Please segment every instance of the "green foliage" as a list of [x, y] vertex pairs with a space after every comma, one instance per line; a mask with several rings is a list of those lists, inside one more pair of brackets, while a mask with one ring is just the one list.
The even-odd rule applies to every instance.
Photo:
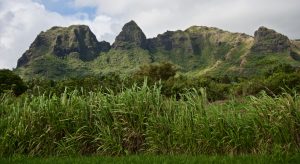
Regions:
[[179, 99], [181, 94], [189, 92], [191, 88], [199, 89], [202, 88], [206, 88], [207, 94], [209, 101], [224, 100], [232, 97], [233, 96], [238, 96], [255, 95], [262, 91], [266, 91], [270, 95], [277, 95], [286, 92], [292, 93], [294, 91], [300, 91], [300, 86], [297, 82], [300, 80], [299, 75], [298, 68], [290, 65], [280, 64], [267, 71], [266, 74], [258, 76], [246, 78], [241, 78], [235, 75], [228, 74], [217, 76], [209, 76], [193, 77], [182, 74], [175, 76], [177, 69], [175, 66], [169, 63], [161, 63], [159, 64], [144, 65], [131, 76], [125, 76], [121, 74], [109, 73], [96, 76], [88, 76], [73, 78], [68, 78], [56, 81], [43, 79], [33, 79], [27, 82], [32, 94], [44, 93], [42, 92], [59, 94], [63, 93], [66, 86], [70, 90], [79, 89], [79, 90], [83, 89], [87, 92], [92, 91], [100, 91], [98, 90], [106, 91], [111, 90], [117, 93], [121, 92], [123, 88], [128, 88], [135, 84], [142, 87], [144, 80], [147, 76], [148, 84], [153, 85], [159, 83], [162, 85], [162, 94], [168, 98], [176, 94]]
[[112, 73], [111, 74], [98, 76], [89, 76], [74, 78], [70, 78], [62, 80], [54, 81], [55, 80], [39, 79], [34, 79], [27, 81], [27, 84], [29, 89], [28, 93], [32, 94], [33, 95], [38, 95], [42, 93], [49, 94], [54, 95], [52, 94], [59, 95], [63, 93], [64, 93], [66, 89], [69, 90], [74, 90], [76, 89], [82, 91], [81, 94], [84, 95], [88, 94], [88, 92], [94, 92], [98, 91], [109, 92], [113, 92], [118, 93], [122, 91], [123, 87], [131, 85], [124, 79], [120, 79], [122, 78], [116, 74]]
[[1, 69], [0, 72], [0, 94], [5, 92], [6, 91], [12, 91], [15, 95], [19, 95], [25, 92], [27, 88], [26, 86], [20, 77], [12, 72], [12, 71], [4, 69]]
[[154, 81], [164, 80], [168, 80], [170, 78], [174, 77], [176, 74], [177, 69], [173, 64], [166, 62], [162, 62], [164, 63], [157, 64], [153, 64], [145, 65], [141, 66], [139, 70], [135, 73], [135, 76], [137, 76], [137, 78], [144, 77], [146, 77], [145, 76]]
[[299, 70], [300, 69], [292, 66], [292, 65], [284, 63], [285, 64], [280, 64], [276, 66], [272, 69], [269, 70], [266, 74], [266, 76], [270, 76], [276, 73], [283, 73], [288, 74], [293, 73]]
[[230, 89], [231, 85], [231, 81], [225, 81], [230, 79], [224, 79], [228, 77], [213, 78], [209, 77], [193, 78], [192, 79], [187, 77], [182, 76], [178, 76], [180, 77], [172, 78], [166, 81], [162, 81], [162, 93], [167, 96], [169, 97], [173, 95], [177, 95], [177, 98], [180, 98], [180, 94], [187, 93], [191, 92], [191, 88], [194, 88], [199, 91], [201, 88], [205, 88], [207, 92], [207, 97], [209, 101], [223, 100], [229, 98], [231, 94]]
[[208, 154], [212, 155], [265, 154], [293, 154], [299, 151], [299, 140], [300, 129], [299, 125], [300, 115], [299, 107], [300, 101], [300, 95], [284, 94], [280, 96], [271, 97], [264, 93], [256, 97], [252, 96], [238, 101], [233, 99], [222, 103], [208, 103], [205, 89], [193, 90], [180, 96], [183, 97], [178, 100], [174, 97], [166, 99], [161, 93], [161, 86], [147, 87], [146, 83], [141, 88], [137, 87], [128, 88], [118, 94], [98, 92], [90, 92], [86, 95], [81, 95], [81, 91], [75, 90], [70, 92], [66, 91], [60, 95], [51, 95], [41, 94], [37, 96], [24, 95], [16, 99], [8, 94], [0, 96], [0, 156], [11, 156], [17, 154], [34, 156], [93, 155], [106, 155], [153, 154], [168, 155], [180, 154], [193, 155]]
[[115, 73], [125, 76], [123, 75], [127, 76], [134, 72], [139, 66], [143, 64], [147, 64], [151, 62], [151, 58], [148, 51], [144, 50], [140, 48], [133, 48], [135, 49], [125, 50], [110, 50], [109, 52], [105, 53], [101, 53], [101, 54], [98, 58], [91, 62], [87, 64], [87, 67], [91, 68], [96, 74], [106, 74]]
[[233, 90], [237, 93], [234, 94], [241, 95], [254, 95], [264, 90], [265, 91], [270, 95], [277, 95], [282, 93], [285, 92], [293, 93], [295, 91], [299, 92], [300, 90], [300, 86], [299, 82], [300, 80], [300, 76], [298, 68], [290, 65], [284, 64], [280, 64], [271, 69], [263, 76], [258, 76], [253, 78], [247, 79], [242, 80], [240, 83], [235, 85]]
[[[33, 80], [28, 82], [30, 92], [16, 99], [8, 94], [1, 95], [0, 110], [0, 134], [4, 134], [0, 139], [0, 155], [7, 156], [18, 154], [37, 156], [60, 155], [89, 155], [93, 154], [102, 155], [153, 154], [223, 154], [284, 154], [295, 153], [299, 151], [298, 135], [300, 131], [298, 124], [300, 119], [299, 106], [300, 77], [296, 67], [288, 65], [280, 65], [268, 71], [266, 75], [248, 79], [243, 79], [228, 75], [217, 77], [192, 77], [181, 75], [175, 76], [176, 70], [172, 64], [168, 63], [142, 67], [135, 76], [122, 79], [118, 74], [103, 75], [98, 77], [88, 76], [83, 78], [67, 79], [59, 81], [47, 80]], [[143, 76], [148, 76], [149, 84], [145, 81], [141, 81]], [[160, 80], [160, 86], [153, 85]], [[172, 74], [165, 74], [169, 69]], [[240, 96], [257, 95], [248, 97]]]

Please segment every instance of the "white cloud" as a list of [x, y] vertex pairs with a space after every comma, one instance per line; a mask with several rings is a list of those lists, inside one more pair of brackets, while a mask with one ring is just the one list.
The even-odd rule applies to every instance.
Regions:
[[0, 68], [10, 68], [16, 65], [17, 58], [26, 50], [35, 37], [41, 30], [45, 30], [45, 27], [49, 27], [52, 23], [51, 21], [59, 22], [63, 22], [63, 18], [58, 15], [59, 14], [45, 12], [44, 7], [36, 3], [32, 3], [27, 0], [22, 1], [10, 0], [12, 1], [1, 2], [0, 15], [0, 21], [1, 25], [0, 34], [0, 57], [1, 59], [0, 64]]
[[0, 0], [0, 68], [11, 68], [16, 66], [17, 59], [21, 56], [40, 31], [44, 31], [48, 29], [52, 26], [67, 26], [71, 24], [84, 24], [89, 25], [91, 29], [96, 35], [99, 40], [104, 40], [113, 41], [115, 36], [119, 33], [124, 23], [134, 19], [140, 26], [148, 37], [153, 37], [168, 30], [184, 29], [190, 26], [195, 25], [213, 26], [235, 32], [244, 32], [252, 35], [257, 28], [262, 25], [272, 28], [292, 38], [300, 38], [300, 21], [298, 21], [300, 14], [299, 8], [300, 4], [300, 0], [215, 0], [73, 0], [72, 6], [79, 7], [96, 7], [97, 11], [96, 15], [91, 21], [85, 13], [78, 13], [71, 16], [66, 16], [53, 12], [47, 11], [44, 6], [39, 3], [34, 3], [33, 0]]
[[97, 16], [94, 20], [88, 20], [83, 14], [79, 14], [72, 16], [63, 16], [57, 13], [47, 11], [44, 6], [38, 3], [35, 3], [30, 0], [18, 0], [2, 1], [0, 0], [0, 68], [12, 68], [16, 66], [17, 60], [25, 51], [33, 41], [40, 31], [44, 31], [54, 26], [67, 26], [73, 24], [85, 24], [90, 26], [92, 30], [96, 32], [97, 39], [107, 39], [102, 37], [112, 38], [111, 36], [114, 32], [111, 27], [114, 21], [110, 17], [101, 15]]
[[199, 25], [214, 26], [228, 30], [238, 32], [244, 32], [252, 35], [259, 26], [264, 25], [284, 33], [291, 38], [300, 38], [300, 21], [298, 21], [300, 14], [299, 8], [300, 4], [300, 0], [215, 0], [135, 0], [75, 0], [75, 6], [93, 6], [98, 8], [98, 14], [105, 14], [119, 20], [123, 23], [129, 20], [134, 19], [142, 28], [147, 35], [147, 36], [152, 37], [169, 29], [170, 30], [186, 28], [192, 25]]

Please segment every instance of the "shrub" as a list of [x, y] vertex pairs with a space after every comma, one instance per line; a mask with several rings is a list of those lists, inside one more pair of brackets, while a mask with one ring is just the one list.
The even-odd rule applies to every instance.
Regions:
[[27, 88], [21, 78], [17, 75], [16, 75], [11, 71], [6, 69], [2, 69], [1, 71], [0, 69], [0, 93], [2, 93], [6, 91], [11, 91], [17, 96], [25, 92]]
[[170, 78], [175, 76], [177, 71], [177, 68], [173, 64], [166, 62], [162, 62], [164, 63], [156, 64], [144, 65], [140, 67], [140, 68], [135, 74], [138, 78], [141, 77], [147, 77], [151, 80], [157, 81], [160, 80], [167, 80]]

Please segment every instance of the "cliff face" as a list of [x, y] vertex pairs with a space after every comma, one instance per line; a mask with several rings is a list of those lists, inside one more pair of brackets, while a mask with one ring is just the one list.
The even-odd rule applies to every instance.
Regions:
[[88, 26], [80, 25], [74, 25], [66, 28], [62, 27], [54, 27], [49, 30], [45, 32], [41, 32], [36, 38], [29, 48], [22, 56], [18, 61], [17, 67], [25, 66], [31, 61], [37, 58], [46, 54], [50, 54], [54, 55], [58, 57], [65, 57], [71, 55], [75, 56], [84, 61], [89, 61], [94, 59], [98, 56], [100, 52], [106, 52], [110, 50], [110, 44], [104, 41], [102, 42], [98, 42], [95, 36], [91, 31]]
[[157, 62], [170, 62], [176, 65], [180, 71], [194, 75], [221, 75], [228, 74], [246, 76], [251, 76], [255, 74], [262, 73], [277, 64], [284, 63], [300, 66], [300, 41], [291, 41], [285, 36], [265, 27], [261, 27], [255, 32], [254, 37], [241, 33], [234, 33], [211, 27], [197, 26], [193, 26], [185, 30], [172, 31], [168, 31], [153, 38], [147, 39], [141, 28], [133, 21], [130, 21], [123, 26], [122, 30], [116, 38], [111, 47], [107, 41], [98, 42], [95, 36], [91, 31], [88, 26], [80, 25], [75, 25], [68, 27], [54, 27], [45, 32], [41, 32], [34, 41], [29, 48], [18, 61], [16, 72], [23, 77], [27, 78], [38, 77], [44, 77], [54, 79], [91, 75], [95, 75], [116, 72], [120, 74], [127, 74], [132, 72], [142, 65]]
[[181, 31], [177, 31], [173, 32], [174, 31], [169, 31], [167, 32], [157, 36], [156, 38], [149, 39], [148, 42], [148, 48], [150, 51], [151, 52], [155, 52], [160, 50], [171, 51], [182, 51], [182, 53], [194, 53], [192, 45], [189, 34], [185, 32]]
[[116, 37], [115, 41], [112, 46], [112, 48], [117, 49], [125, 50], [138, 47], [144, 49], [148, 48], [147, 47], [147, 40], [145, 35], [138, 25], [133, 21], [130, 21], [123, 26], [122, 30], [118, 36]]
[[[213, 65], [220, 61], [230, 60], [236, 53], [246, 53], [244, 48], [250, 47], [253, 41], [253, 37], [245, 34], [237, 33], [231, 33], [217, 28], [201, 26], [193, 26], [183, 31], [180, 30], [176, 31], [168, 31], [165, 33], [161, 34], [154, 38], [148, 40], [148, 47], [149, 51], [153, 54], [153, 58], [157, 61], [171, 61], [175, 64], [179, 66], [184, 71], [189, 71], [198, 69]], [[243, 51], [245, 52], [236, 52], [238, 51]]]
[[273, 30], [269, 29], [265, 27], [261, 27], [255, 32], [254, 37], [254, 44], [252, 48], [250, 49], [254, 52], [265, 53], [271, 53], [282, 52], [286, 51], [290, 48], [291, 44], [289, 38]]

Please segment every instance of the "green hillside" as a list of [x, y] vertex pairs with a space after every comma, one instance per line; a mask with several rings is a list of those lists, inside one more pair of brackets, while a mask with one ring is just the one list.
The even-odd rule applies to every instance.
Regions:
[[174, 64], [181, 73], [191, 76], [224, 76], [224, 75], [249, 77], [263, 74], [274, 67], [280, 64], [287, 64], [296, 67], [300, 67], [300, 41], [291, 41], [285, 36], [265, 27], [261, 27], [255, 32], [254, 37], [241, 33], [234, 33], [211, 27], [197, 26], [193, 26], [183, 31], [168, 31], [153, 38], [147, 39], [143, 32], [134, 21], [130, 21], [129, 23], [125, 24], [122, 30], [112, 45], [104, 41], [98, 42], [95, 36], [87, 26], [81, 25], [73, 25], [69, 27], [54, 27], [45, 32], [40, 33], [27, 51], [22, 56], [19, 60], [15, 72], [25, 79], [39, 78], [54, 79], [61, 79], [91, 75], [96, 76], [111, 73], [116, 73], [120, 75], [128, 75], [135, 72], [140, 66], [153, 63], [169, 62]]

